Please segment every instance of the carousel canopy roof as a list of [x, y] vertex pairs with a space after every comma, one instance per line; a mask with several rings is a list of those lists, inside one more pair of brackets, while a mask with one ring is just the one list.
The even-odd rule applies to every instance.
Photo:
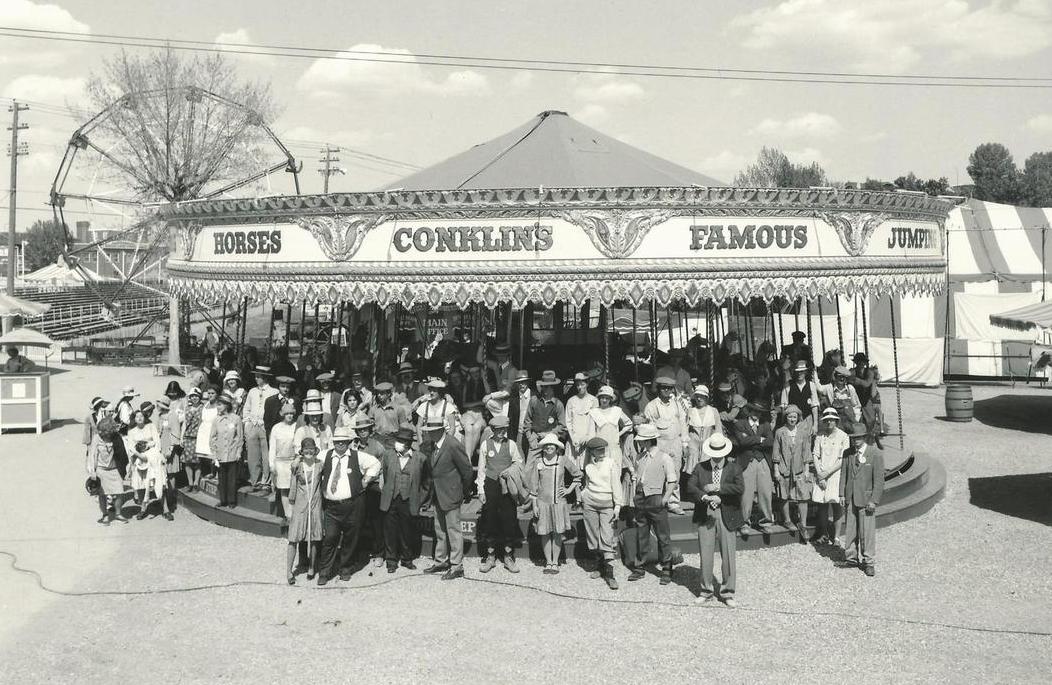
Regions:
[[383, 190], [428, 190], [528, 188], [620, 187], [723, 186], [722, 182], [629, 145], [583, 124], [560, 111], [545, 111], [521, 126], [487, 142], [479, 144], [446, 160], [392, 183]]

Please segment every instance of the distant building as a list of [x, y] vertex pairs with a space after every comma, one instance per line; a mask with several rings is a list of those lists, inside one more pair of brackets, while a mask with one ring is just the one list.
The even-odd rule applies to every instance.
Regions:
[[[144, 259], [144, 252], [150, 244], [139, 245], [132, 235], [130, 240], [123, 236], [76, 254], [82, 265], [106, 278], [124, 279], [141, 260], [144, 270], [133, 280], [155, 284], [164, 282], [166, 278], [164, 263], [168, 248], [167, 241], [162, 241], [154, 247], [151, 254]], [[118, 228], [92, 228], [90, 221], [77, 221], [74, 230], [74, 250], [90, 245], [114, 235], [124, 229]]]

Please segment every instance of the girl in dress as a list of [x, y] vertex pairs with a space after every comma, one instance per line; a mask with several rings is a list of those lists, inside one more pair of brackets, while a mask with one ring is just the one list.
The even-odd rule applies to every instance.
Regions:
[[200, 461], [197, 455], [196, 449], [202, 418], [201, 391], [196, 387], [192, 387], [187, 395], [183, 421], [182, 443], [183, 449], [182, 458], [187, 478], [187, 492], [196, 492], [199, 488], [201, 473]]
[[106, 416], [101, 419], [96, 427], [97, 431], [94, 439], [88, 450], [86, 460], [86, 472], [97, 483], [98, 493], [98, 500], [101, 516], [97, 523], [108, 525], [113, 519], [125, 523], [129, 522], [121, 513], [121, 497], [124, 492], [124, 474], [114, 452], [114, 441], [119, 438], [118, 426], [112, 417]]
[[842, 515], [842, 508], [839, 503], [841, 470], [845, 452], [850, 448], [850, 440], [846, 433], [839, 428], [840, 416], [836, 409], [828, 408], [822, 414], [822, 429], [815, 439], [812, 455], [815, 481], [812, 490], [811, 501], [819, 505], [818, 516], [816, 520], [815, 533], [817, 544], [834, 544], [839, 542], [837, 538]]
[[632, 431], [632, 421], [619, 406], [615, 404], [616, 396], [613, 387], [606, 385], [601, 387], [597, 393], [597, 397], [599, 406], [588, 413], [592, 423], [594, 436], [602, 438], [607, 444], [607, 457], [613, 459], [616, 463], [616, 469], [620, 469], [623, 459], [622, 444], [625, 438]]
[[777, 429], [774, 436], [772, 456], [777, 497], [782, 500], [783, 525], [790, 531], [797, 531], [797, 526], [793, 523], [790, 513], [790, 502], [796, 505], [799, 523], [799, 541], [803, 543], [808, 541], [806, 530], [808, 503], [812, 495], [812, 466], [811, 435], [800, 424], [801, 410], [793, 404], [784, 410], [785, 425]]
[[820, 386], [820, 390], [824, 395], [827, 405], [837, 410], [840, 416], [841, 429], [847, 431], [852, 430], [855, 424], [862, 421], [862, 406], [855, 388], [847, 382], [851, 372], [843, 365], [834, 368], [832, 383]]
[[229, 394], [233, 399], [234, 403], [231, 407], [230, 413], [239, 415], [247, 395], [247, 391], [241, 387], [241, 381], [240, 374], [235, 370], [228, 370], [224, 375], [224, 386], [223, 391]]
[[282, 505], [282, 516], [288, 519], [291, 509], [289, 498], [289, 492], [291, 481], [291, 467], [296, 451], [296, 411], [294, 405], [290, 403], [281, 407], [281, 413], [282, 421], [274, 426], [269, 437], [269, 466], [275, 490], [275, 499], [280, 498]]
[[162, 498], [167, 477], [160, 449], [160, 439], [155, 425], [147, 420], [146, 413], [139, 409], [132, 414], [132, 425], [128, 430], [125, 440], [126, 450], [129, 455], [132, 471], [131, 486], [135, 494], [135, 501], [140, 504], [140, 511], [136, 517], [139, 521], [145, 517], [149, 506], [154, 500]]
[[[547, 433], [539, 442], [541, 453], [526, 466], [534, 515], [536, 532], [541, 538], [546, 560], [544, 574], [559, 574], [559, 559], [561, 555], [563, 534], [571, 529], [570, 508], [567, 500], [580, 486], [582, 474], [574, 459], [565, 453], [561, 442], [555, 434]], [[572, 479], [569, 486], [564, 485], [566, 473], [570, 474]]]
[[[210, 440], [212, 424], [218, 413], [217, 405], [218, 389], [214, 386], [207, 386], [202, 392], [202, 401], [200, 424], [195, 449], [198, 460], [212, 461]], [[217, 465], [213, 465], [213, 471], [218, 472]]]
[[687, 419], [689, 438], [687, 458], [684, 468], [685, 473], [693, 473], [698, 463], [703, 459], [702, 452], [702, 444], [714, 433], [722, 433], [722, 424], [719, 413], [713, 406], [709, 405], [709, 392], [707, 387], [699, 384], [693, 391], [691, 399], [692, 405], [687, 413]]
[[288, 542], [287, 555], [287, 578], [289, 586], [295, 584], [295, 567], [299, 549], [306, 546], [309, 562], [307, 580], [313, 579], [316, 572], [316, 561], [318, 545], [322, 538], [322, 522], [320, 482], [322, 463], [318, 458], [318, 448], [313, 439], [305, 437], [300, 444], [299, 454], [292, 463], [290, 471], [291, 486], [288, 495], [291, 511], [287, 535]]
[[174, 520], [172, 513], [174, 507], [175, 491], [175, 480], [181, 468], [180, 456], [182, 452], [181, 435], [181, 412], [179, 403], [177, 403], [176, 411], [172, 411], [171, 400], [167, 396], [159, 398], [156, 404], [158, 413], [156, 421], [159, 437], [159, 444], [161, 456], [164, 462], [165, 478], [165, 486], [162, 510], [164, 518], [169, 521]]

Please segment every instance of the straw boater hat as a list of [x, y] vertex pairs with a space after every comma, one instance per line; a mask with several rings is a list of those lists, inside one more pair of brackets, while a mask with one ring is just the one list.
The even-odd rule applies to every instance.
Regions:
[[356, 431], [362, 429], [368, 428], [372, 428], [375, 426], [375, 422], [367, 416], [362, 415], [357, 417], [355, 421], [354, 428]]
[[833, 406], [825, 409], [822, 413], [821, 417], [821, 421], [826, 421], [830, 420], [838, 422], [840, 421], [840, 416], [837, 410]]
[[433, 431], [443, 431], [447, 428], [445, 422], [440, 418], [430, 418], [421, 428], [422, 431], [432, 432]]
[[275, 378], [275, 382], [280, 385], [282, 384], [293, 385], [296, 381], [294, 379], [288, 376], [278, 376]]
[[807, 362], [803, 360], [796, 361], [794, 368], [794, 373], [807, 372], [809, 369]]
[[541, 439], [538, 444], [542, 448], [547, 445], [551, 445], [557, 447], [560, 451], [564, 449], [563, 443], [559, 439], [554, 433], [546, 433]]
[[658, 376], [655, 381], [655, 385], [659, 387], [663, 386], [666, 387], [676, 387], [676, 382], [673, 378], [666, 376]]
[[409, 444], [413, 443], [416, 437], [415, 432], [411, 427], [405, 426], [399, 428], [395, 436], [395, 440]]
[[597, 398], [605, 396], [612, 399], [616, 399], [616, 394], [612, 387], [608, 385], [605, 385], [600, 387], [597, 393]]
[[335, 375], [332, 371], [327, 371], [316, 376], [315, 379], [318, 382], [330, 382], [334, 379]]
[[556, 375], [555, 371], [551, 370], [546, 370], [542, 372], [541, 378], [537, 382], [537, 386], [554, 386], [560, 384], [561, 380]]
[[495, 346], [494, 353], [498, 355], [509, 355], [511, 350], [509, 345], [505, 343], [502, 343]]
[[258, 376], [271, 376], [270, 367], [268, 366], [259, 365], [254, 367], [253, 371], [253, 375]]
[[719, 433], [714, 433], [703, 443], [702, 450], [704, 456], [709, 459], [726, 457], [732, 450], [732, 443], [723, 435]]
[[122, 398], [126, 398], [135, 397], [140, 394], [131, 386], [127, 386], [122, 389], [121, 394]]
[[319, 402], [323, 400], [322, 394], [319, 390], [315, 389], [308, 390], [304, 399], [305, 402]]
[[334, 443], [339, 442], [351, 442], [354, 438], [353, 432], [348, 428], [341, 426], [334, 431], [332, 439]]
[[636, 427], [635, 432], [634, 441], [639, 442], [654, 440], [655, 442], [659, 437], [659, 433], [657, 428], [653, 425], [649, 423], [645, 423]]
[[306, 416], [320, 416], [324, 414], [321, 401], [310, 401], [304, 403], [304, 409], [303, 414]]
[[441, 379], [436, 377], [432, 377], [427, 380], [426, 384], [426, 388], [440, 390], [446, 388], [446, 383]]
[[500, 414], [495, 414], [490, 420], [488, 425], [493, 429], [502, 428], [508, 428], [510, 424], [510, 420], [506, 415]]
[[529, 382], [530, 378], [529, 373], [525, 370], [520, 370], [517, 374], [513, 382], [516, 383], [520, 383]]
[[718, 384], [717, 389], [720, 392], [730, 392], [734, 389], [732, 384], [727, 381], [723, 381]]
[[397, 373], [398, 375], [409, 374], [415, 374], [416, 370], [414, 365], [410, 362], [403, 362], [399, 365]]
[[223, 381], [225, 383], [231, 380], [235, 380], [240, 381], [240, 374], [235, 370], [231, 369], [224, 374]]

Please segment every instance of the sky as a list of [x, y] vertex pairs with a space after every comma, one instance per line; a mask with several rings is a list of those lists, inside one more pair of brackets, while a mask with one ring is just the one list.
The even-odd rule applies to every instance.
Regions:
[[[388, 64], [279, 57], [235, 57], [245, 78], [269, 80], [281, 111], [273, 128], [304, 164], [303, 192], [320, 192], [319, 143], [324, 141], [419, 166], [432, 164], [517, 126], [543, 110], [562, 110], [607, 134], [727, 182], [766, 145], [784, 149], [794, 161], [821, 163], [833, 180], [892, 179], [909, 171], [967, 184], [967, 155], [981, 142], [1005, 143], [1020, 166], [1032, 152], [1052, 150], [1052, 89], [951, 88], [746, 82], [425, 66], [412, 62], [414, 55], [431, 54], [746, 69], [1047, 78], [1052, 86], [1052, 0], [750, 0], [734, 2], [692, 0], [572, 2], [566, 0], [411, 2], [405, 1], [171, 0], [0, 0], [0, 26], [204, 41], [222, 45], [267, 44], [317, 48], [400, 51], [410, 63]], [[0, 37], [0, 97], [84, 107], [83, 84], [115, 47]], [[44, 203], [70, 133], [81, 123], [76, 117], [32, 109], [22, 114], [31, 153], [19, 161], [19, 224], [51, 216]], [[346, 174], [332, 178], [333, 191], [375, 189], [404, 175], [388, 166], [342, 155]]]

